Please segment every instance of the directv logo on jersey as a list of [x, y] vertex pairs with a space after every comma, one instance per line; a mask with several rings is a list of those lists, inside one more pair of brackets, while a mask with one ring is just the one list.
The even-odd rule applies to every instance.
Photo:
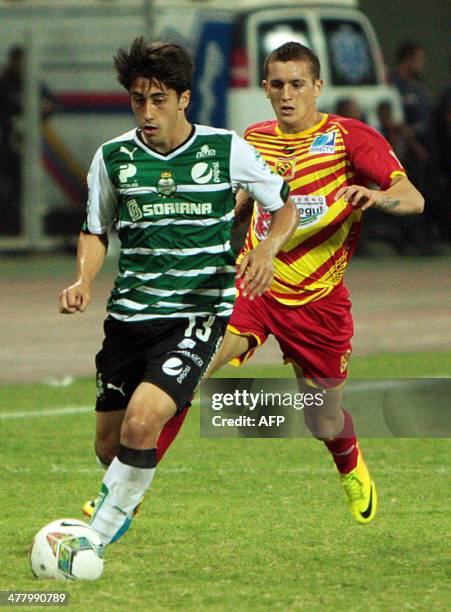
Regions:
[[330, 154], [335, 153], [335, 148], [336, 132], [332, 131], [321, 135], [316, 137], [313, 141], [308, 152], [313, 154], [324, 153]]
[[210, 149], [209, 145], [207, 144], [206, 144], [201, 147], [200, 151], [196, 153], [196, 159], [202, 159], [200, 158], [211, 157], [216, 156], [216, 150], [214, 149]]

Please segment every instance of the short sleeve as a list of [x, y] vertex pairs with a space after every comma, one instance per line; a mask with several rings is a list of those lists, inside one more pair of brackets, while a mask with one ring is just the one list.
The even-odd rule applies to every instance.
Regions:
[[86, 218], [83, 229], [89, 233], [96, 234], [103, 234], [107, 232], [109, 228], [113, 223], [116, 215], [117, 203], [117, 196], [115, 188], [108, 175], [104, 161], [102, 147], [97, 150], [89, 170], [87, 179], [89, 192], [87, 205]]
[[381, 134], [371, 127], [359, 121], [353, 121], [345, 125], [346, 129], [343, 135], [347, 154], [356, 177], [356, 181], [371, 182], [375, 183], [382, 189], [387, 189], [390, 185], [394, 176], [399, 175], [405, 176], [406, 172], [387, 140]]
[[266, 163], [258, 151], [243, 139], [239, 137], [236, 133], [232, 132], [230, 171], [233, 190], [241, 188], [248, 192], [266, 211], [273, 212], [282, 207], [289, 195], [289, 186], [282, 178], [273, 172]]

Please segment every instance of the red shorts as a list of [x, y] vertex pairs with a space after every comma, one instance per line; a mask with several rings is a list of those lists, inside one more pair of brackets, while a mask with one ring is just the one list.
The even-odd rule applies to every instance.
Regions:
[[[251, 301], [241, 295], [236, 299], [233, 312], [228, 327], [229, 331], [235, 334], [255, 337], [258, 346], [262, 345], [270, 334], [274, 335], [280, 346], [285, 363], [291, 363], [301, 370], [303, 376], [314, 384], [315, 381], [325, 386], [334, 387], [344, 382], [347, 376], [347, 364], [352, 349], [351, 340], [353, 333], [353, 322], [348, 289], [341, 283], [327, 296], [319, 300], [296, 307], [287, 307], [265, 294]], [[252, 356], [255, 347], [230, 363], [238, 366]]]

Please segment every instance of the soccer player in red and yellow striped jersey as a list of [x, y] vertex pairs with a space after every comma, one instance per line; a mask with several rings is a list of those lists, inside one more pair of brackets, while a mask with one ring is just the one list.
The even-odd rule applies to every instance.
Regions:
[[[292, 307], [321, 299], [329, 294], [342, 282], [343, 274], [355, 248], [360, 231], [362, 210], [354, 207], [342, 198], [336, 199], [337, 192], [343, 187], [351, 184], [371, 181], [386, 190], [395, 176], [405, 176], [405, 172], [396, 158], [390, 154], [390, 145], [372, 128], [358, 121], [334, 115], [321, 114], [317, 123], [312, 127], [294, 134], [283, 134], [276, 120], [252, 125], [245, 133], [245, 138], [258, 149], [272, 169], [289, 181], [292, 196], [296, 203], [300, 214], [300, 222], [297, 231], [279, 253], [275, 261], [274, 280], [269, 295], [281, 304]], [[265, 236], [272, 215], [255, 204], [253, 215], [244, 246], [243, 253], [257, 245]], [[366, 141], [372, 142], [370, 152], [365, 145]]]
[[[252, 299], [248, 297], [254, 281], [245, 273], [238, 272], [238, 295], [225, 338], [211, 370], [217, 369], [229, 361], [244, 362], [272, 333], [279, 342], [285, 361], [293, 364], [301, 391], [316, 385], [328, 389], [324, 406], [304, 407], [305, 422], [314, 436], [324, 441], [336, 464], [355, 520], [361, 524], [369, 523], [375, 515], [377, 503], [376, 489], [359, 449], [351, 415], [342, 408], [342, 388], [346, 379], [353, 327], [349, 294], [343, 282], [343, 275], [355, 248], [364, 211], [372, 205], [390, 214], [414, 214], [422, 211], [424, 200], [409, 180], [387, 141], [375, 130], [359, 121], [319, 112], [316, 103], [323, 87], [318, 59], [309, 49], [291, 41], [271, 52], [265, 62], [263, 88], [273, 107], [277, 119], [250, 126], [244, 136], [261, 154], [274, 170], [288, 182], [300, 214], [299, 227], [275, 257], [274, 281], [267, 292]], [[240, 258], [249, 253], [260, 241], [265, 240], [271, 217], [254, 202], [252, 218]], [[238, 206], [241, 214], [249, 202], [246, 194], [238, 194]]]

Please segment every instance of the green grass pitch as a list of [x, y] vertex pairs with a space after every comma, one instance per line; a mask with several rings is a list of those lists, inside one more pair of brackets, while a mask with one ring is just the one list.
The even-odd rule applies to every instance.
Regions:
[[[92, 450], [94, 414], [86, 411], [62, 415], [34, 416], [30, 413], [65, 407], [87, 407], [93, 402], [93, 380], [78, 380], [66, 389], [38, 384], [0, 387], [0, 415], [22, 412], [21, 418], [0, 418], [1, 460], [0, 500], [0, 590], [29, 591], [70, 591], [70, 610], [134, 610], [138, 611], [259, 610], [448, 610], [451, 599], [449, 553], [450, 514], [449, 493], [451, 448], [450, 439], [366, 439], [361, 442], [379, 489], [380, 510], [373, 524], [364, 527], [354, 524], [327, 451], [314, 439], [257, 439], [213, 440], [200, 438], [198, 407], [194, 406], [179, 437], [160, 466], [140, 514], [126, 538], [107, 549], [104, 576], [96, 583], [36, 581], [31, 575], [27, 555], [33, 534], [48, 521], [64, 517], [81, 518], [81, 503], [97, 493], [101, 477]], [[361, 377], [406, 377], [443, 375], [451, 360], [451, 353], [424, 355], [386, 355], [352, 359], [351, 375]], [[290, 369], [246, 367], [241, 374], [252, 376], [289, 376]], [[236, 369], [222, 373], [237, 376]]]

